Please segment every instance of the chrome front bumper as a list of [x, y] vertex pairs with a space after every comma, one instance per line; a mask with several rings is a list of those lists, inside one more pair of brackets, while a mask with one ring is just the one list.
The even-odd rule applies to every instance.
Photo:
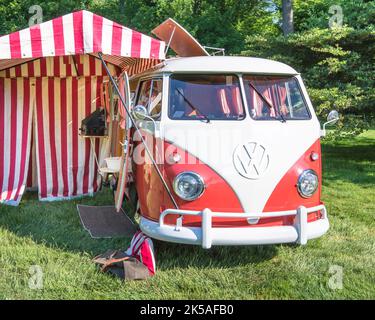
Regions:
[[[209, 209], [204, 209], [203, 211], [167, 210], [162, 213], [158, 223], [142, 217], [140, 223], [140, 227], [143, 232], [153, 238], [164, 241], [187, 244], [202, 245], [203, 248], [209, 249], [213, 245], [258, 245], [267, 244], [296, 243], [304, 245], [311, 239], [317, 238], [325, 234], [329, 228], [329, 223], [327, 215], [327, 211], [324, 205], [308, 208], [302, 206], [294, 210], [254, 214], [238, 213], [221, 213], [213, 212]], [[244, 218], [250, 221], [255, 221], [262, 218], [279, 217], [282, 216], [295, 216], [294, 225], [286, 226], [264, 227], [244, 227], [222, 228], [212, 227], [212, 218], [218, 217], [225, 218]], [[188, 227], [182, 226], [183, 215], [202, 216], [202, 227]], [[164, 220], [167, 215], [179, 215], [176, 225], [165, 225]], [[313, 222], [308, 223], [308, 213], [322, 211], [322, 218]]]

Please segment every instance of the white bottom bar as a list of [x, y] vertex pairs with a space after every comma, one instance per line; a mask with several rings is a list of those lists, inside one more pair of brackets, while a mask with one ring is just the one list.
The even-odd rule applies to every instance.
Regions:
[[[211, 245], [253, 245], [272, 244], [291, 243], [298, 242], [299, 238], [299, 234], [296, 226], [279, 226], [275, 227], [252, 227], [230, 228], [210, 228]], [[160, 226], [160, 224], [142, 217], [140, 223], [140, 228], [144, 233], [153, 238], [164, 241], [177, 243], [197, 245], [202, 245], [203, 241], [202, 228], [196, 227], [181, 227], [177, 229], [175, 226], [165, 225]], [[307, 223], [304, 234], [306, 241], [320, 237], [328, 231], [329, 227], [329, 222], [326, 215], [321, 219], [313, 222]]]

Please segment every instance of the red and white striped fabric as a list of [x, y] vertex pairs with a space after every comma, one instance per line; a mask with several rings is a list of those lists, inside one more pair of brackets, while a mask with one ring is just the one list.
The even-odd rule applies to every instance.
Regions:
[[129, 77], [134, 75], [139, 74], [147, 70], [149, 70], [153, 68], [154, 67], [156, 67], [161, 64], [161, 60], [155, 61], [157, 60], [141, 59], [137, 59], [133, 64], [129, 64], [128, 67], [125, 68], [125, 70], [128, 74]]
[[[77, 55], [75, 56], [49, 57], [37, 59], [0, 71], [0, 77], [7, 78], [15, 78], [22, 77], [26, 78], [41, 77], [60, 77], [58, 78], [72, 77], [106, 76], [107, 74], [105, 69], [101, 61], [97, 57], [89, 55]], [[107, 64], [108, 68], [113, 76], [119, 75], [122, 72], [120, 68], [112, 64]]]
[[[93, 193], [99, 189], [97, 167], [90, 141], [79, 136], [78, 129], [82, 120], [100, 106], [104, 106], [103, 87], [108, 78], [97, 54], [102, 52], [112, 75], [118, 75], [131, 66], [139, 71], [142, 67], [147, 68], [160, 62], [164, 57], [165, 43], [154, 39], [87, 11], [78, 11], [11, 34], [0, 37], [0, 202], [13, 205], [18, 205], [24, 191], [27, 178], [30, 186], [35, 186], [36, 175], [40, 199], [45, 200], [65, 199]], [[99, 164], [108, 154], [108, 148], [100, 145], [101, 142], [110, 143], [111, 141], [95, 139], [94, 146], [95, 153], [99, 156]], [[31, 145], [34, 151], [30, 157]]]
[[[35, 78], [35, 85], [36, 96], [35, 100], [35, 126], [39, 195], [40, 200], [53, 200], [68, 199], [77, 196], [92, 194], [99, 189], [99, 178], [93, 150], [90, 144], [90, 140], [79, 136], [79, 129], [82, 120], [103, 104], [100, 98], [103, 84], [103, 77], [70, 77], [68, 78]], [[99, 139], [94, 139], [95, 147], [95, 153], [99, 156], [100, 144]]]
[[[93, 150], [89, 140], [79, 136], [79, 127], [82, 120], [103, 104], [101, 91], [103, 87], [103, 82], [108, 77], [94, 76], [77, 78], [76, 77], [60, 78], [47, 77], [39, 78], [0, 78], [0, 169], [0, 180], [1, 202], [12, 205], [18, 205], [24, 191], [28, 175], [30, 157], [31, 136], [34, 137], [36, 160], [32, 165], [37, 167], [39, 198], [43, 200], [60, 200], [95, 193], [99, 188], [99, 178]], [[108, 154], [99, 151], [107, 149], [100, 144], [108, 141], [95, 139], [94, 144], [95, 152], [99, 158], [99, 164]], [[35, 130], [32, 132], [32, 113], [35, 120]]]
[[0, 78], [0, 176], [0, 203], [4, 203], [10, 205], [18, 205], [25, 189], [30, 150], [30, 138], [32, 118], [33, 103], [30, 83], [29, 79], [24, 79], [20, 78], [14, 79], [8, 79]]
[[105, 18], [84, 10], [68, 14], [34, 26], [0, 37], [0, 59], [4, 59], [37, 58], [42, 57], [97, 53], [101, 52], [108, 55], [126, 57], [152, 59], [165, 59], [165, 43], [127, 28]]
[[[120, 57], [107, 55], [103, 55], [103, 58], [107, 63], [112, 64], [120, 68], [123, 72], [127, 72], [129, 77], [149, 70], [159, 65], [162, 66], [161, 64], [162, 60], [154, 59], [131, 58]], [[97, 54], [93, 55], [99, 58]]]
[[126, 254], [132, 256], [136, 258], [141, 262], [148, 268], [151, 275], [154, 275], [156, 271], [156, 266], [153, 243], [151, 239], [141, 231], [138, 231], [132, 238], [130, 246], [126, 252]]

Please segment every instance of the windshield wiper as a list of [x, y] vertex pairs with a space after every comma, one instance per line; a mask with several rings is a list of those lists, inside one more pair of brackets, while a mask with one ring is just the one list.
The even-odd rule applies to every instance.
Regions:
[[[267, 105], [269, 109], [274, 109], [274, 107], [273, 107], [265, 96], [249, 81], [248, 82], [249, 86], [257, 93], [266, 104]], [[285, 123], [286, 123], [286, 119], [285, 118], [280, 111], [279, 114], [280, 118], [275, 118], [278, 119], [282, 122]], [[276, 113], [276, 109], [275, 108], [275, 113]], [[280, 119], [281, 117], [281, 121]]]
[[203, 113], [191, 103], [179, 89], [176, 89], [177, 92], [182, 96], [185, 101], [191, 108], [202, 116], [206, 121], [206, 123], [210, 123], [210, 118], [209, 120], [208, 116]]

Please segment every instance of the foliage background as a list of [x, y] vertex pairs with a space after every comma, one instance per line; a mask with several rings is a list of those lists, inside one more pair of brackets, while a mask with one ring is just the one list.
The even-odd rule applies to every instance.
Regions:
[[[370, 127], [374, 123], [375, 77], [375, 1], [361, 0], [293, 0], [295, 33], [284, 38], [281, 29], [281, 0], [97, 0], [62, 0], [57, 2], [50, 0], [0, 0], [0, 34], [5, 34], [28, 26], [28, 20], [33, 15], [29, 11], [30, 6], [37, 4], [43, 8], [43, 21], [80, 9], [87, 9], [147, 34], [156, 26], [170, 16], [186, 27], [203, 45], [226, 48], [226, 54], [254, 56], [279, 60], [291, 65], [302, 74], [319, 117], [323, 120], [331, 109], [335, 108], [341, 113], [342, 118], [337, 129], [341, 134], [334, 136], [355, 135]], [[343, 27], [329, 28], [329, 20], [334, 15], [329, 11], [332, 4], [341, 6], [343, 13]]]

